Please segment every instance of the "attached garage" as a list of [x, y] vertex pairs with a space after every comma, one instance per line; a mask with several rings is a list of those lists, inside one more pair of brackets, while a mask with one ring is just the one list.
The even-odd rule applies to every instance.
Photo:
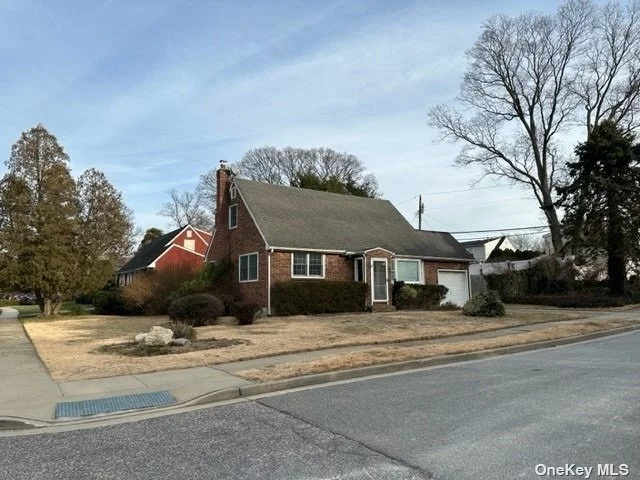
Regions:
[[465, 302], [469, 299], [469, 288], [468, 275], [466, 270], [462, 271], [448, 270], [438, 270], [438, 284], [448, 288], [448, 292], [443, 302], [451, 302], [459, 306], [463, 306]]

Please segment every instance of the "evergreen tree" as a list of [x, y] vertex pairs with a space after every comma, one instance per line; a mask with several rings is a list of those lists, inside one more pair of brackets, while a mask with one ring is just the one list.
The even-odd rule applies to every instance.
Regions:
[[147, 229], [143, 238], [138, 246], [138, 250], [139, 250], [150, 243], [157, 238], [163, 235], [163, 231], [160, 229], [154, 227], [150, 227], [152, 228]]
[[82, 175], [77, 183], [71, 175], [68, 164], [69, 158], [55, 137], [40, 124], [23, 134], [12, 148], [11, 156], [6, 163], [8, 171], [0, 183], [0, 285], [28, 292], [34, 292], [43, 315], [58, 314], [63, 299], [85, 289], [92, 289], [101, 286], [113, 275], [115, 262], [129, 250], [132, 230], [130, 213], [126, 208], [119, 193], [109, 183], [101, 172], [89, 170]]
[[583, 253], [588, 257], [607, 256], [607, 262], [610, 294], [620, 294], [624, 292], [627, 265], [629, 261], [640, 259], [640, 151], [634, 144], [635, 136], [631, 133], [627, 133], [610, 121], [604, 121], [594, 128], [587, 142], [580, 144], [575, 150], [578, 157], [576, 162], [568, 163], [568, 184], [559, 190], [565, 210], [564, 227], [569, 244], [575, 251]]

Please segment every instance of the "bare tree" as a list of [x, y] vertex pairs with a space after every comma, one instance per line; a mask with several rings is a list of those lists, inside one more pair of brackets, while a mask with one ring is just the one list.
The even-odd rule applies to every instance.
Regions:
[[201, 204], [211, 219], [211, 225], [212, 227], [215, 218], [216, 208], [217, 184], [216, 170], [213, 169], [201, 175], [200, 175], [198, 184], [197, 184], [195, 192], [200, 199]]
[[541, 235], [537, 234], [524, 234], [512, 234], [507, 236], [509, 240], [515, 249], [523, 251], [527, 250], [530, 251], [535, 251], [544, 252], [544, 241]]
[[571, 127], [582, 124], [590, 131], [593, 125], [607, 118], [633, 129], [637, 126], [634, 116], [638, 108], [640, 89], [640, 75], [638, 71], [639, 21], [640, 2], [634, 0], [624, 9], [618, 2], [599, 7], [589, 0], [567, 0], [554, 15], [527, 14], [516, 17], [496, 16], [486, 22], [481, 35], [467, 55], [469, 62], [458, 99], [468, 115], [446, 105], [439, 105], [429, 110], [429, 124], [439, 129], [444, 138], [466, 144], [456, 160], [459, 166], [480, 165], [486, 175], [502, 177], [527, 186], [532, 190], [550, 228], [554, 250], [561, 251], [563, 244], [560, 225], [554, 200], [564, 159], [560, 154], [562, 136]]
[[637, 118], [640, 107], [640, 1], [633, 0], [624, 5], [618, 2], [611, 2], [599, 8], [593, 18], [591, 36], [583, 57], [579, 63], [579, 75], [573, 91], [586, 111], [587, 140], [594, 126], [605, 120], [611, 121], [625, 131], [631, 131], [638, 127]]
[[365, 174], [365, 168], [363, 164], [355, 155], [339, 152], [323, 147], [309, 149], [286, 147], [281, 150], [271, 146], [265, 146], [247, 151], [241, 160], [235, 167], [239, 175], [255, 180], [280, 185], [295, 185], [301, 176], [311, 176], [322, 182], [337, 182], [366, 190], [368, 196], [378, 196], [378, 183], [373, 174]]
[[209, 231], [213, 229], [213, 220], [203, 206], [203, 198], [195, 192], [189, 191], [184, 191], [180, 192], [175, 189], [169, 190], [169, 200], [163, 203], [162, 208], [159, 214], [168, 218], [175, 227], [183, 227], [189, 224], [194, 227]]

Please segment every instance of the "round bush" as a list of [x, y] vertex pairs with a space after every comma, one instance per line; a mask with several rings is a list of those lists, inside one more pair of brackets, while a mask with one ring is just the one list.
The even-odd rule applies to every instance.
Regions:
[[412, 287], [408, 285], [404, 285], [399, 289], [396, 302], [397, 302], [397, 305], [400, 309], [409, 308], [412, 306], [418, 296], [418, 292]]
[[504, 305], [498, 296], [497, 292], [489, 290], [478, 294], [466, 302], [462, 311], [465, 316], [496, 317], [505, 315], [505, 310]]
[[254, 303], [248, 302], [237, 301], [230, 304], [230, 314], [235, 317], [238, 321], [238, 325], [251, 325], [255, 319], [256, 315], [261, 309], [260, 305]]
[[169, 308], [169, 317], [172, 322], [178, 322], [197, 327], [212, 323], [220, 316], [224, 314], [224, 305], [221, 300], [213, 295], [207, 294], [195, 294], [182, 297], [177, 299], [172, 302]]

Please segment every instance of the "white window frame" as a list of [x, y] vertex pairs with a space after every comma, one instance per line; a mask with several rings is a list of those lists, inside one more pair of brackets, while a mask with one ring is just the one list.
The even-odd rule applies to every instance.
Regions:
[[408, 284], [424, 284], [424, 269], [422, 260], [418, 259], [404, 258], [396, 258], [394, 261], [394, 269], [395, 267], [394, 275], [394, 281], [401, 281], [397, 278], [398, 274], [398, 262], [411, 262], [418, 263], [418, 281], [411, 281], [401, 280]]
[[[196, 250], [196, 244], [195, 239], [185, 239], [183, 243], [183, 247], [187, 250], [195, 252]], [[187, 245], [189, 241], [190, 242], [189, 244], [193, 246], [193, 248], [189, 248]]]
[[186, 238], [191, 239], [193, 236], [193, 231], [191, 230], [187, 230], [186, 233]]
[[[259, 257], [258, 252], [254, 252], [247, 254], [239, 255], [238, 268], [238, 277], [239, 283], [243, 283], [256, 282], [259, 280]], [[241, 259], [244, 257], [250, 257], [256, 255], [256, 279], [251, 279], [241, 280]], [[249, 268], [247, 268], [247, 276], [249, 276]]]
[[[371, 277], [371, 299], [372, 303], [389, 303], [389, 279], [388, 258], [371, 258], [370, 263]], [[374, 266], [374, 262], [385, 262], [385, 273], [386, 295], [386, 299], [375, 299], [375, 283]]]
[[236, 198], [237, 188], [235, 185], [231, 185], [229, 192], [230, 192], [230, 199], [234, 199]]
[[[228, 216], [229, 229], [233, 229], [237, 227], [238, 223], [238, 209], [237, 204], [234, 204], [229, 206], [229, 218]], [[231, 213], [232, 209], [235, 209], [235, 223], [233, 226], [231, 223], [232, 216]]]
[[[291, 278], [302, 279], [324, 279], [326, 274], [326, 255], [316, 252], [291, 252], [291, 266], [290, 270], [291, 274]], [[322, 276], [314, 275], [309, 275], [309, 254], [321, 255], [322, 259]], [[294, 254], [302, 255], [306, 255], [306, 275], [298, 275], [294, 274]]]

